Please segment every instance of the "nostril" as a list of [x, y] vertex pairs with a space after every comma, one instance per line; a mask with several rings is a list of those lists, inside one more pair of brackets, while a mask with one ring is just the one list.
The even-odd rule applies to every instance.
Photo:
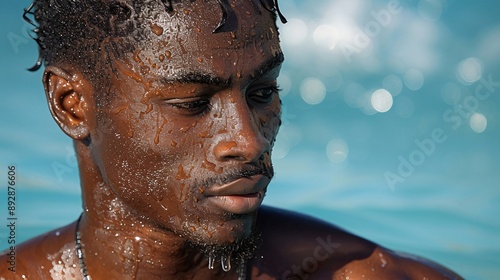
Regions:
[[267, 151], [265, 143], [264, 143], [258, 139], [254, 139], [251, 141], [244, 141], [240, 142], [232, 141], [222, 141], [215, 145], [213, 152], [215, 158], [219, 161], [225, 161], [232, 160], [248, 162], [254, 162], [259, 160], [263, 155]]
[[220, 141], [214, 148], [213, 152], [215, 156], [216, 159], [220, 161], [230, 160], [232, 159], [241, 160], [241, 154], [238, 150], [238, 144], [234, 141]]

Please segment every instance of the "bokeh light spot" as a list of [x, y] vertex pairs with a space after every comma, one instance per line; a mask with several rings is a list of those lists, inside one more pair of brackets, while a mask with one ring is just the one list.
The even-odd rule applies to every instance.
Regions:
[[487, 121], [486, 117], [482, 114], [478, 113], [474, 113], [470, 118], [470, 126], [473, 131], [477, 133], [481, 133], [485, 131], [487, 127]]
[[277, 80], [280, 90], [281, 88], [280, 95], [282, 97], [287, 96], [292, 87], [292, 83], [290, 78], [288, 74], [283, 72], [282, 72], [278, 78]]
[[300, 93], [302, 98], [305, 102], [309, 104], [314, 105], [321, 103], [324, 99], [326, 95], [326, 88], [323, 82], [316, 78], [306, 78], [301, 84], [300, 89]]
[[323, 25], [319, 25], [315, 30], [313, 34], [313, 38], [315, 43], [318, 47], [322, 47], [327, 49], [331, 49], [335, 46], [336, 42], [334, 35], [335, 30], [334, 30], [333, 26], [324, 24]]
[[341, 139], [333, 139], [327, 144], [326, 153], [329, 160], [334, 163], [340, 163], [344, 162], [347, 158], [349, 153], [349, 150], [347, 144]]
[[286, 137], [282, 136], [284, 134], [278, 134], [276, 141], [273, 147], [272, 154], [273, 159], [281, 159], [283, 158], [289, 153], [290, 149], [290, 145]]
[[477, 81], [481, 78], [482, 72], [482, 66], [480, 61], [476, 58], [467, 58], [460, 63], [457, 70], [458, 76], [459, 79], [466, 84], [471, 84]]
[[397, 76], [393, 74], [388, 74], [384, 79], [382, 83], [383, 88], [387, 89], [393, 96], [396, 96], [400, 94], [402, 90], [403, 84], [400, 78]]
[[422, 72], [417, 69], [410, 69], [405, 73], [404, 78], [404, 82], [407, 88], [411, 90], [416, 91], [422, 88], [424, 83], [424, 77], [422, 73]]
[[281, 36], [281, 40], [282, 40], [284, 44], [297, 45], [303, 42], [306, 38], [308, 34], [308, 28], [305, 22], [297, 18], [293, 18], [287, 21], [287, 28], [280, 29]]
[[443, 12], [443, 5], [441, 1], [442, 0], [420, 0], [418, 4], [418, 9], [419, 13], [423, 18], [431, 21], [435, 21], [439, 20]]
[[393, 104], [393, 100], [392, 96], [387, 90], [383, 89], [377, 89], [371, 96], [371, 104], [374, 109], [378, 112], [384, 113], [390, 110]]

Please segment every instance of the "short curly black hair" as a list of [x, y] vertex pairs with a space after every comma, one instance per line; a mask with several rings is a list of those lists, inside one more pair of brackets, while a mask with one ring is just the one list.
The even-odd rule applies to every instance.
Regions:
[[[117, 58], [126, 53], [132, 52], [137, 43], [147, 38], [145, 19], [154, 18], [159, 12], [175, 13], [174, 4], [184, 2], [194, 2], [195, 0], [44, 0], [34, 0], [31, 6], [24, 10], [23, 18], [35, 27], [34, 32], [34, 40], [38, 43], [39, 55], [37, 63], [28, 70], [37, 71], [42, 65], [61, 64], [71, 64], [87, 75], [92, 79], [100, 63], [107, 63], [110, 58]], [[203, 1], [217, 1], [221, 8], [221, 22], [214, 32], [220, 32], [231, 31], [230, 17], [232, 8], [227, 0], [199, 0]], [[277, 0], [251, 0], [273, 13], [274, 20], [278, 15], [282, 22], [286, 22], [278, 7]]]

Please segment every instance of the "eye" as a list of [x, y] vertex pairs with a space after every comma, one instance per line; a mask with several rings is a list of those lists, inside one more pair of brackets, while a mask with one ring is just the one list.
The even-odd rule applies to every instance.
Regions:
[[165, 100], [164, 103], [177, 110], [179, 114], [189, 115], [191, 116], [196, 115], [200, 115], [210, 110], [210, 100], [206, 98], [187, 98], [185, 99], [173, 99]]
[[265, 87], [256, 90], [251, 92], [249, 95], [249, 99], [254, 102], [257, 103], [262, 104], [266, 104], [271, 103], [274, 98], [274, 97], [280, 90], [278, 86], [274, 85], [273, 86]]

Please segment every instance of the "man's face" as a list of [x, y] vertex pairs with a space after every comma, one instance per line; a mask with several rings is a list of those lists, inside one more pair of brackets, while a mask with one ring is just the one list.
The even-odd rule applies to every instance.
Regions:
[[255, 7], [252, 1], [236, 1], [234, 11], [237, 17], [237, 28], [234, 32], [212, 33], [219, 23], [222, 13], [217, 1], [196, 1], [179, 9], [171, 16], [166, 13], [149, 20], [148, 39], [127, 58], [114, 61], [112, 77], [111, 100], [98, 110], [95, 129], [91, 134], [91, 153], [103, 176], [105, 182], [122, 202], [161, 227], [173, 231], [201, 244], [229, 244], [250, 235], [257, 208], [260, 204], [273, 173], [270, 152], [280, 124], [280, 102], [276, 87], [276, 79], [279, 73], [282, 57], [277, 34], [270, 12], [260, 7]]

